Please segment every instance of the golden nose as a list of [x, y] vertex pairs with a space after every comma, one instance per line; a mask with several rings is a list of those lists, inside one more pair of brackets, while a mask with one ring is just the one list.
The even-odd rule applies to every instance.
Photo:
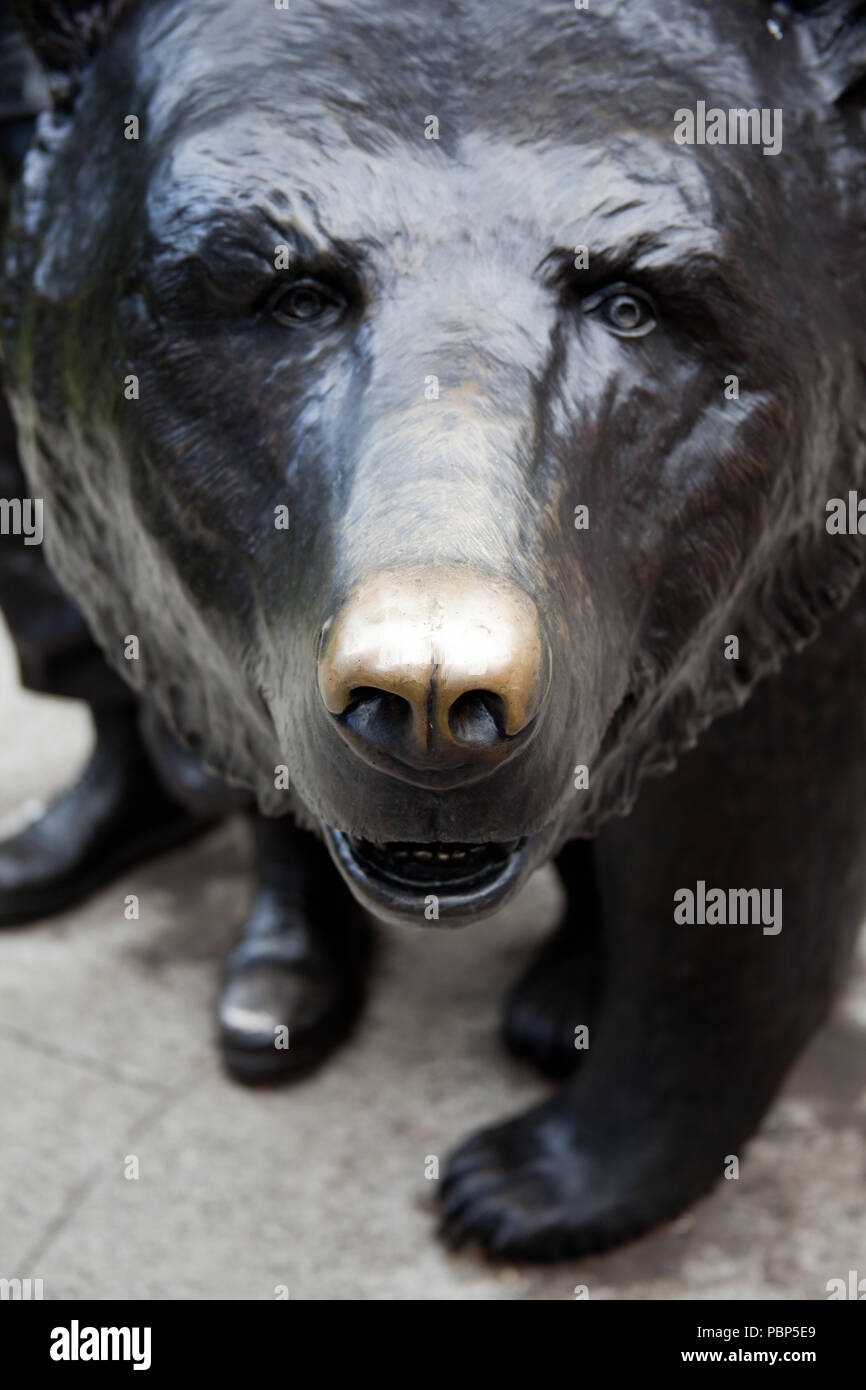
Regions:
[[318, 672], [319, 689], [326, 708], [356, 742], [388, 751], [416, 766], [447, 767], [470, 756], [490, 759], [501, 755], [535, 720], [550, 683], [550, 660], [534, 604], [524, 593], [506, 582], [458, 572], [442, 573], [438, 571], [376, 574], [361, 582], [322, 631]]

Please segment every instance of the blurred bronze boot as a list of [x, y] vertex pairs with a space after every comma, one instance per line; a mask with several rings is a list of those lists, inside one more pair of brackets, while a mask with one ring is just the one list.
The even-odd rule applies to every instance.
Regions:
[[362, 1008], [372, 934], [362, 910], [345, 887], [323, 844], [312, 834], [299, 830], [287, 819], [270, 820], [257, 816], [253, 818], [258, 879], [257, 895], [239, 943], [229, 956], [217, 1013], [225, 1066], [236, 1079], [251, 1084], [292, 1079], [315, 1068], [348, 1036]]
[[116, 704], [93, 711], [97, 742], [90, 761], [80, 778], [37, 818], [16, 835], [0, 844], [0, 926], [17, 925], [64, 911], [87, 899], [128, 867], [162, 853], [208, 830], [218, 817], [188, 810], [168, 793], [152, 767], [150, 756], [139, 733], [135, 707]]

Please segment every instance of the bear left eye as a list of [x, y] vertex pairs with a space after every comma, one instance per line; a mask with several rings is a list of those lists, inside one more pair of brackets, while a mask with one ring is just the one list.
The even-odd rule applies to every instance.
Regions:
[[586, 298], [583, 302], [584, 313], [596, 313], [606, 328], [619, 337], [643, 337], [656, 327], [655, 308], [651, 299], [644, 291], [625, 285], [613, 285]]
[[315, 281], [307, 280], [297, 282], [286, 288], [280, 286], [272, 296], [269, 305], [270, 313], [280, 322], [291, 326], [304, 325], [336, 318], [342, 310], [344, 304], [335, 293]]

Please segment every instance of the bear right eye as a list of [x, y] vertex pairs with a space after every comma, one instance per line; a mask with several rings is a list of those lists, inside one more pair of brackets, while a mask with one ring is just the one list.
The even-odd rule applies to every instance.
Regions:
[[297, 281], [289, 286], [279, 286], [271, 296], [267, 309], [277, 321], [289, 327], [296, 327], [314, 323], [333, 322], [342, 312], [345, 306], [343, 300], [332, 290], [313, 280]]
[[607, 329], [619, 337], [643, 337], [656, 327], [656, 312], [652, 299], [642, 290], [624, 283], [617, 283], [585, 298], [583, 302], [584, 313], [595, 313]]

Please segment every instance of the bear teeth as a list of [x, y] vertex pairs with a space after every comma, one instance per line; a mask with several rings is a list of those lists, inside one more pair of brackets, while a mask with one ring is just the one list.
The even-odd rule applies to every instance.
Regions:
[[516, 838], [506, 842], [461, 843], [457, 842], [374, 842], [367, 839], [352, 840], [357, 857], [377, 876], [393, 880], [403, 886], [432, 887], [450, 882], [468, 887], [498, 871], [511, 854], [519, 847], [521, 840]]
[[473, 844], [464, 844], [452, 846], [446, 843], [438, 842], [416, 845], [392, 842], [374, 842], [364, 839], [356, 842], [366, 849], [400, 859], [411, 857], [424, 861], [430, 861], [435, 857], [439, 861], [456, 860], [461, 861], [469, 855], [476, 856], [491, 852], [511, 853], [518, 847], [520, 840], [516, 838], [506, 842], [489, 842]]

